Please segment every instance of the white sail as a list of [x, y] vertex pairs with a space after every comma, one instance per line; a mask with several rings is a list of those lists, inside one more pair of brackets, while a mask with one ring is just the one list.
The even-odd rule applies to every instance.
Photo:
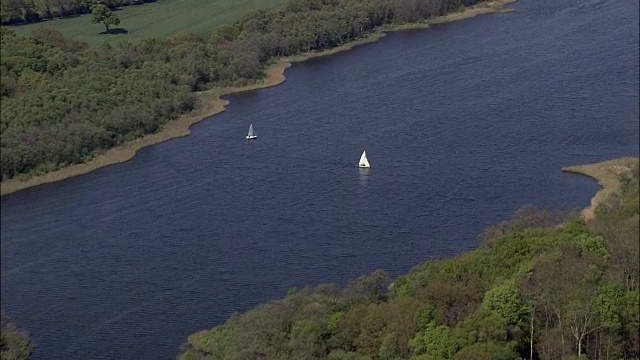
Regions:
[[249, 128], [248, 135], [247, 133], [246, 139], [253, 139], [257, 138], [257, 134], [256, 136], [255, 132], [253, 128], [253, 125], [251, 124]]
[[363, 151], [363, 152], [360, 159], [359, 163], [359, 167], [365, 168], [369, 168], [370, 166], [370, 165], [366, 156], [366, 151]]

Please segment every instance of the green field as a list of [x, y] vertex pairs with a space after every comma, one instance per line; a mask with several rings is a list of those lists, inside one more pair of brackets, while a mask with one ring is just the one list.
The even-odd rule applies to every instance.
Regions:
[[122, 22], [114, 29], [123, 29], [128, 32], [115, 30], [116, 34], [99, 34], [105, 30], [103, 24], [91, 24], [91, 15], [86, 15], [64, 19], [57, 19], [34, 24], [10, 27], [20, 35], [29, 35], [34, 28], [44, 26], [51, 27], [60, 31], [67, 37], [93, 44], [118, 41], [124, 39], [132, 41], [150, 37], [169, 37], [181, 32], [192, 32], [207, 36], [216, 25], [224, 23], [231, 23], [237, 20], [244, 14], [252, 10], [271, 8], [280, 5], [285, 0], [158, 0], [157, 2], [136, 6], [127, 6], [115, 12]]

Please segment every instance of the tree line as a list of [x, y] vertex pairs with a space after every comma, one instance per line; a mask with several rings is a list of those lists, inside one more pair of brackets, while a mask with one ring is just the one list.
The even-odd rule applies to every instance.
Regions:
[[19, 329], [12, 323], [8, 319], [3, 311], [0, 311], [0, 359], [7, 360], [24, 360], [28, 359], [32, 352], [33, 348], [27, 334], [23, 331]]
[[392, 281], [386, 273], [380, 270], [356, 279], [343, 289], [330, 283], [300, 290], [291, 289], [285, 298], [267, 303], [245, 313], [232, 316], [224, 325], [191, 335], [182, 349], [180, 360], [275, 359], [392, 360], [399, 359], [426, 360], [452, 359], [456, 360], [575, 359], [637, 359], [640, 355], [639, 242], [638, 165], [625, 175], [625, 185], [622, 191], [597, 208], [596, 219], [586, 223], [572, 213], [557, 214], [526, 207], [515, 214], [513, 219], [487, 230], [480, 249], [449, 259], [429, 261]]
[[2, 180], [51, 171], [69, 164], [85, 162], [100, 152], [134, 138], [156, 131], [169, 121], [196, 108], [198, 104], [195, 92], [228, 85], [240, 85], [255, 81], [264, 76], [263, 67], [276, 57], [328, 49], [362, 37], [383, 25], [418, 21], [458, 10], [478, 0], [292, 0], [278, 8], [251, 12], [234, 24], [218, 26], [208, 39], [195, 34], [180, 34], [170, 39], [148, 39], [135, 43], [125, 42], [94, 47], [64, 37], [57, 31], [47, 28], [37, 28], [30, 37], [17, 36], [11, 29], [2, 28], [0, 36], [0, 93], [2, 105], [0, 120], [0, 172]]
[[100, 4], [114, 10], [122, 6], [137, 5], [149, 2], [154, 2], [157, 0], [0, 0], [0, 24], [5, 25], [15, 25], [32, 23], [62, 17], [66, 17], [90, 13], [93, 5]]

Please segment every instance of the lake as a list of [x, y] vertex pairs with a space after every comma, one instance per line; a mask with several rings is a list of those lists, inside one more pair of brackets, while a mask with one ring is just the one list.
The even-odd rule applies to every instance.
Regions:
[[[141, 150], [133, 160], [58, 183], [43, 185], [1, 198], [1, 306], [18, 325], [28, 330], [37, 347], [33, 359], [173, 359], [190, 333], [223, 323], [230, 315], [285, 295], [288, 288], [330, 282], [345, 285], [348, 280], [382, 267], [395, 277], [427, 259], [455, 255], [479, 246], [478, 236], [486, 226], [508, 219], [521, 205], [530, 204], [553, 210], [586, 207], [599, 186], [589, 178], [560, 172], [562, 166], [600, 161], [622, 156], [638, 155], [638, 1], [605, 0], [523, 0], [511, 5], [515, 12], [483, 16], [426, 30], [395, 33], [377, 42], [338, 55], [294, 65], [286, 73], [287, 81], [280, 86], [230, 97], [228, 111], [192, 126], [192, 135]], [[365, 172], [357, 168], [358, 158], [365, 149], [372, 167]], [[252, 142], [244, 139], [251, 122], [259, 137]]]

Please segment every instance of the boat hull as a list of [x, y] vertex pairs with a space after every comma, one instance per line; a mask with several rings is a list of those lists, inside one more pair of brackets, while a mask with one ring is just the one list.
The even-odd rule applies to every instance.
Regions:
[[258, 137], [256, 136], [246, 136], [246, 139], [249, 140], [255, 139]]

